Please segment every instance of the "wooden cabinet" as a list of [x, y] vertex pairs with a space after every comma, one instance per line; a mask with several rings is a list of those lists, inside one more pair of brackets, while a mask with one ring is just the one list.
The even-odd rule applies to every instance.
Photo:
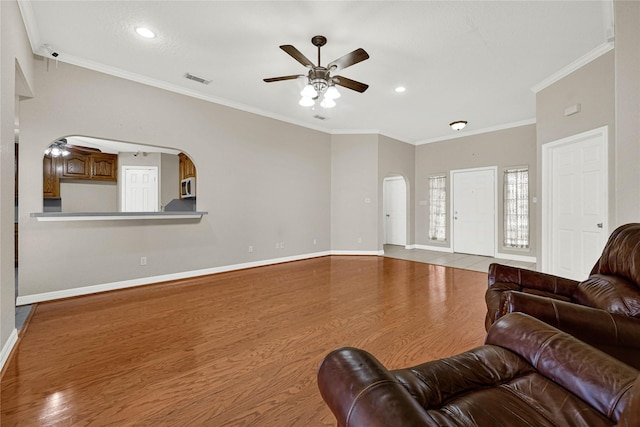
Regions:
[[61, 170], [59, 157], [54, 158], [49, 155], [45, 155], [43, 161], [43, 194], [44, 198], [56, 198], [60, 197], [60, 184], [59, 179]]
[[60, 197], [60, 179], [74, 179], [100, 181], [117, 182], [117, 162], [118, 156], [114, 154], [102, 153], [89, 153], [69, 148], [70, 154], [64, 157], [52, 157], [49, 155], [45, 155], [43, 161], [43, 198], [56, 198]]
[[190, 158], [184, 153], [179, 153], [179, 158], [180, 180], [187, 178], [196, 177], [196, 169], [194, 164]]
[[67, 178], [84, 179], [90, 179], [90, 156], [84, 153], [70, 150], [70, 154], [62, 158], [62, 162], [63, 164], [61, 177]]
[[90, 179], [108, 181], [117, 181], [117, 157], [116, 155], [101, 153], [92, 153], [90, 156]]

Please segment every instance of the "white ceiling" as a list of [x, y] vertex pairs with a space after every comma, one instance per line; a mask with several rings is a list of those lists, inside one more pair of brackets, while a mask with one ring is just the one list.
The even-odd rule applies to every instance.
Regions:
[[[316, 129], [334, 133], [377, 132], [413, 144], [455, 136], [448, 124], [455, 120], [467, 120], [470, 124], [455, 137], [533, 120], [535, 116], [535, 94], [531, 89], [568, 66], [600, 50], [612, 40], [612, 1], [475, 1], [50, 1], [24, 1], [19, 3], [34, 52], [45, 55], [44, 43], [59, 53], [58, 60], [102, 71]], [[340, 87], [342, 95], [334, 109], [311, 109], [298, 105], [302, 79], [265, 84], [262, 78], [307, 73], [306, 69], [278, 47], [291, 43], [313, 62], [317, 60], [316, 49], [309, 40], [316, 34], [327, 36], [327, 45], [322, 48], [322, 66], [361, 46], [371, 58], [339, 72], [343, 76], [371, 85], [363, 95]], [[153, 40], [141, 39], [133, 29], [138, 26], [147, 26], [159, 35]], [[213, 81], [206, 86], [183, 78], [187, 72]], [[398, 84], [408, 88], [402, 95], [393, 91]], [[327, 117], [322, 122], [315, 115]]]

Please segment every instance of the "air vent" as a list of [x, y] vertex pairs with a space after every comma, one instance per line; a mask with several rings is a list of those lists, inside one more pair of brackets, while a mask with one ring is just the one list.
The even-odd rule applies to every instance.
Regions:
[[208, 85], [211, 81], [212, 80], [207, 80], [203, 78], [193, 75], [189, 73], [186, 73], [184, 77], [191, 80], [195, 81], [202, 84]]
[[319, 115], [314, 115], [313, 117], [319, 120], [326, 120], [326, 117]]

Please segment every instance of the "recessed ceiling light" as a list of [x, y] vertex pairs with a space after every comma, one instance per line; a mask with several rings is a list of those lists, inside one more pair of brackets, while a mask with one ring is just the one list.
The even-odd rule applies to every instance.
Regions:
[[135, 30], [137, 34], [144, 38], [151, 39], [156, 37], [155, 33], [149, 29], [145, 27], [137, 27]]
[[406, 88], [402, 86], [399, 86], [395, 88], [395, 92], [401, 93], [406, 91]]

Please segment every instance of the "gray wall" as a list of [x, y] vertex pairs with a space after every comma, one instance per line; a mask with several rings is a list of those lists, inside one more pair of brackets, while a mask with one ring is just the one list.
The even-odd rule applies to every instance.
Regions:
[[99, 182], [79, 180], [65, 180], [61, 180], [60, 187], [61, 207], [63, 212], [118, 212], [118, 188], [116, 183]]
[[[534, 124], [421, 145], [416, 147], [415, 163], [416, 163], [415, 205], [416, 213], [415, 237], [417, 245], [439, 246], [451, 249], [451, 224], [447, 214], [447, 224], [448, 236], [446, 242], [437, 244], [428, 239], [429, 213], [428, 198], [428, 177], [443, 174], [447, 176], [447, 194], [448, 206], [451, 199], [450, 188], [450, 170], [497, 166], [498, 180], [497, 184], [498, 210], [498, 244], [497, 251], [501, 253], [525, 256], [535, 256], [537, 223], [533, 198], [537, 192], [535, 178], [537, 173], [536, 160], [536, 131]], [[505, 168], [528, 165], [530, 180], [530, 238], [531, 244], [529, 250], [516, 250], [503, 247], [503, 173]]]
[[624, 197], [616, 197], [614, 209], [615, 215], [610, 222], [615, 226], [627, 223], [640, 221], [640, 169], [638, 165], [640, 157], [640, 2], [634, 1], [616, 1], [614, 5], [615, 9], [615, 38], [615, 109], [616, 113], [615, 162], [615, 190], [617, 195], [624, 195]]
[[331, 140], [331, 249], [339, 251], [379, 251], [378, 237], [379, 207], [378, 164], [378, 135], [332, 135]]
[[163, 208], [174, 199], [178, 199], [180, 197], [179, 186], [179, 158], [177, 155], [162, 153], [161, 156], [161, 189], [160, 194], [161, 204]]
[[[210, 212], [202, 220], [156, 221], [38, 222], [29, 213], [42, 211], [42, 174], [25, 174], [20, 175], [20, 296], [127, 280], [325, 251], [330, 250], [330, 231], [331, 139], [326, 134], [62, 63], [47, 70], [45, 61], [38, 59], [35, 64], [37, 97], [22, 102], [20, 167], [22, 171], [41, 170], [42, 153], [48, 142], [64, 135], [90, 135], [100, 138], [172, 147], [181, 140], [179, 148], [191, 156], [198, 170], [198, 210]], [[149, 258], [146, 266], [139, 266], [141, 255]], [[59, 99], [73, 99], [74, 103], [60, 103]], [[277, 242], [284, 242], [284, 249], [275, 249]], [[252, 254], [248, 252], [249, 244], [255, 248]]]
[[[15, 139], [14, 130], [19, 111], [17, 96], [28, 96], [33, 93], [34, 75], [31, 50], [16, 1], [0, 1], [0, 153], [0, 316], [0, 354], [4, 357], [9, 356], [4, 352], [9, 350], [8, 345], [10, 341], [16, 338], [15, 329], [14, 221], [15, 217], [14, 196], [14, 143]], [[41, 163], [38, 170], [42, 168]]]

